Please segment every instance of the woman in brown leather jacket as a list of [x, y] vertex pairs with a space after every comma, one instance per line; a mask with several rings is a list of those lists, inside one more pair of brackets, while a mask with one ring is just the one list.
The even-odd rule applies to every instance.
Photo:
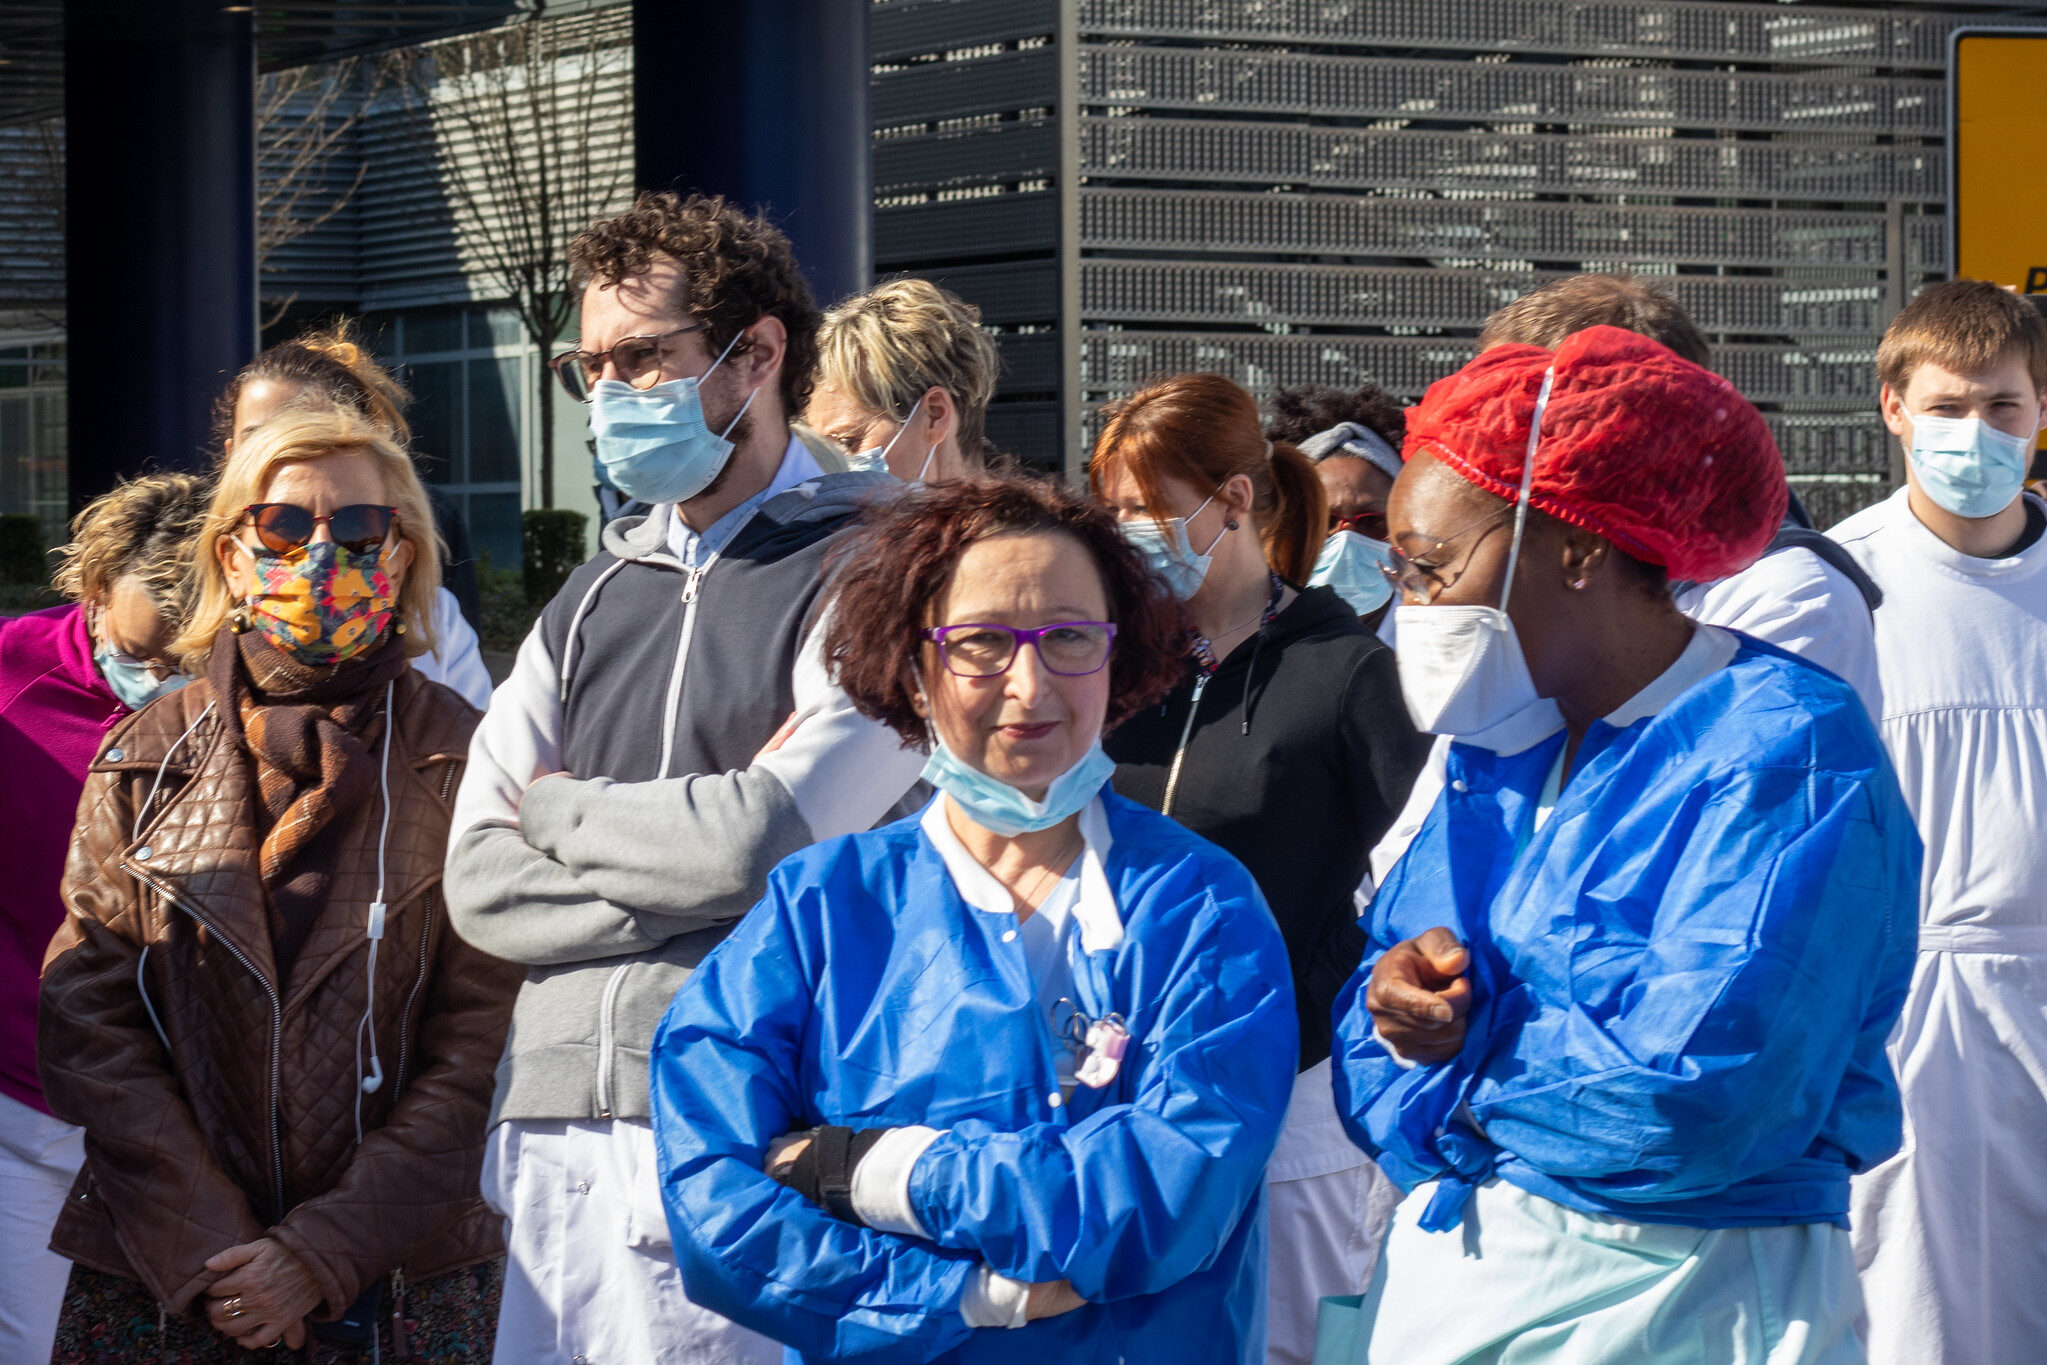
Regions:
[[468, 946], [447, 927], [439, 883], [451, 803], [477, 714], [452, 692], [413, 673], [408, 656], [427, 650], [438, 563], [426, 495], [405, 453], [352, 411], [290, 408], [234, 447], [197, 545], [200, 604], [178, 648], [195, 681], [112, 730], [88, 777], [62, 892], [68, 913], [44, 964], [39, 1029], [39, 1071], [52, 1112], [86, 1129], [86, 1161], [51, 1243], [74, 1262], [54, 1360], [230, 1359], [246, 1348], [313, 1345], [318, 1359], [485, 1360], [496, 1313], [500, 1226], [476, 1194], [489, 1099], [519, 971]]

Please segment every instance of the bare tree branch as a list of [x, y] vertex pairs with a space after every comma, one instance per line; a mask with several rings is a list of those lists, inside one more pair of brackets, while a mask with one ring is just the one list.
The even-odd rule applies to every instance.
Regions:
[[[255, 114], [257, 156], [257, 253], [259, 276], [281, 274], [285, 267], [274, 259], [287, 246], [332, 221], [351, 202], [367, 171], [367, 162], [359, 161], [352, 179], [337, 186], [330, 172], [335, 157], [345, 150], [371, 102], [376, 99], [388, 74], [385, 65], [346, 57], [335, 62], [265, 74], [258, 79]], [[297, 298], [295, 294], [271, 300], [262, 326], [275, 326]]]
[[[590, 222], [620, 206], [631, 195], [630, 94], [626, 23], [615, 11], [553, 19], [536, 18], [396, 56], [395, 90], [429, 135], [461, 248], [480, 268], [491, 292], [508, 301], [543, 360], [574, 314], [567, 259], [568, 242]], [[539, 492], [542, 505], [551, 507], [553, 478], [552, 381], [543, 368], [539, 377]]]

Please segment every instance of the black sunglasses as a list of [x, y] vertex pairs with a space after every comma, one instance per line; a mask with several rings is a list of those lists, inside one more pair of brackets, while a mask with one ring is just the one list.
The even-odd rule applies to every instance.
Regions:
[[1367, 511], [1344, 517], [1331, 512], [1329, 520], [1330, 535], [1340, 531], [1351, 531], [1382, 542], [1388, 540], [1388, 525], [1386, 512]]
[[258, 503], [244, 507], [265, 550], [278, 555], [302, 548], [311, 541], [319, 524], [326, 523], [335, 542], [353, 552], [364, 553], [379, 549], [387, 539], [398, 514], [395, 507], [367, 504], [347, 505], [325, 516], [317, 516], [305, 507], [288, 503]]

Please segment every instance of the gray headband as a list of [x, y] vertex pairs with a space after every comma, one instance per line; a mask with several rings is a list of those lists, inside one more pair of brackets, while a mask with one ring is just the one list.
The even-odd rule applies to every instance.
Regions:
[[1403, 466], [1400, 456], [1386, 440], [1376, 432], [1356, 422], [1344, 422], [1330, 429], [1314, 434], [1299, 443], [1298, 448], [1313, 461], [1317, 462], [1338, 454], [1350, 455], [1368, 462], [1391, 478], [1398, 479]]

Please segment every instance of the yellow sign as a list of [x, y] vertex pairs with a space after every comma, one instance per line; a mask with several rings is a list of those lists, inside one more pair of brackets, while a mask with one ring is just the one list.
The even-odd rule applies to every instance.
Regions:
[[2038, 170], [2047, 151], [2047, 31], [2006, 30], [1960, 30], [1954, 35], [1950, 71], [1952, 114], [1950, 149], [1953, 192], [1949, 208], [1956, 276], [1998, 282], [2047, 301], [2047, 177]]

